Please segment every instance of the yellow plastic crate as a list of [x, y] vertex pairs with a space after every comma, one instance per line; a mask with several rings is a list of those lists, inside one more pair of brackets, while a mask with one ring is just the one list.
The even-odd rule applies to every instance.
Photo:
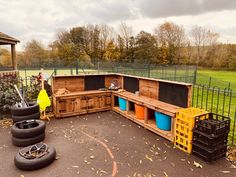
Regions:
[[180, 134], [182, 133], [176, 133], [175, 136], [175, 147], [176, 147], [181, 150], [190, 154], [192, 153], [192, 141], [187, 138], [183, 135]]
[[189, 125], [178, 123], [176, 121], [175, 128], [176, 133], [177, 133], [181, 134], [180, 133], [184, 135], [188, 140], [192, 140], [193, 136], [193, 134], [192, 129], [194, 128], [187, 126]]
[[194, 108], [192, 107], [190, 108], [186, 108], [178, 110], [177, 114], [176, 112], [175, 131], [175, 146], [183, 151], [189, 153], [189, 155], [192, 151], [192, 144], [193, 134], [192, 129], [194, 128], [195, 122], [195, 117], [200, 116], [200, 119], [203, 119], [208, 118], [208, 114], [207, 116], [204, 115], [208, 113], [208, 112], [204, 110], [198, 108]]
[[[190, 107], [191, 108], [187, 108], [179, 109], [177, 113], [176, 111], [176, 122], [179, 123], [188, 125], [191, 128], [193, 128], [195, 123], [195, 117], [200, 116], [201, 118], [201, 115], [207, 114], [208, 112], [202, 109], [198, 108]], [[202, 120], [203, 119], [205, 119], [205, 116], [202, 116]], [[207, 119], [207, 116], [206, 117]]]

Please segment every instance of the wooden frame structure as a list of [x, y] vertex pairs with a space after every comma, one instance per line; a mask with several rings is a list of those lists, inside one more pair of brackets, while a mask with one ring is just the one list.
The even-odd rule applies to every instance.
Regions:
[[[119, 74], [98, 74], [96, 75], [63, 76], [54, 76], [52, 81], [53, 103], [53, 108], [55, 116], [58, 118], [73, 116], [95, 112], [110, 110], [112, 110], [118, 113], [144, 127], [158, 134], [171, 141], [174, 141], [174, 135], [175, 113], [181, 108], [185, 107], [190, 107], [191, 101], [192, 85], [187, 83], [168, 81], [164, 80], [141, 77]], [[169, 131], [160, 130], [156, 125], [154, 117], [154, 112], [156, 111], [171, 117], [171, 130]], [[134, 103], [144, 107], [145, 111], [145, 116], [143, 121], [136, 118], [134, 107]], [[121, 89], [117, 91], [108, 89], [112, 80], [116, 80], [120, 84]], [[118, 105], [118, 98], [122, 98], [126, 100], [127, 106], [126, 104], [127, 109], [123, 112]]]
[[13, 68], [13, 70], [17, 70], [17, 63], [16, 54], [16, 50], [15, 45], [20, 42], [19, 40], [12, 37], [8, 35], [1, 32], [0, 33], [0, 45], [11, 45], [11, 56]]

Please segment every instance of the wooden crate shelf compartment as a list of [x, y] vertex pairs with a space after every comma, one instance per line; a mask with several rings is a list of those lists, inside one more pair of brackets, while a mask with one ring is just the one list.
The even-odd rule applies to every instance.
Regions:
[[149, 108], [160, 112], [162, 113], [170, 116], [173, 117], [175, 116], [175, 114], [180, 107], [173, 105], [157, 100], [143, 96], [138, 96], [132, 93], [126, 91], [123, 91], [119, 92], [113, 92], [114, 96], [117, 96], [125, 99], [129, 101], [132, 101], [138, 104]]

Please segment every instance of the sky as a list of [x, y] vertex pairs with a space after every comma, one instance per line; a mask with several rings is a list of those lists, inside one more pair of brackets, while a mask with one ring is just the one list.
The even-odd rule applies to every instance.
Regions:
[[196, 25], [209, 29], [220, 34], [220, 41], [224, 43], [236, 43], [236, 0], [42, 0], [38, 1], [34, 0], [0, 0], [0, 31], [10, 35], [20, 40], [22, 42], [17, 45], [17, 50], [23, 50], [26, 43], [32, 39], [38, 40], [46, 46], [56, 39], [56, 33], [63, 29], [67, 30], [73, 27], [89, 24], [106, 24], [112, 26], [118, 32], [120, 22], [125, 23], [133, 28], [134, 35], [138, 33], [141, 30], [153, 33], [155, 27], [166, 21], [170, 21], [183, 26], [186, 30], [186, 34], [190, 33], [192, 27]]

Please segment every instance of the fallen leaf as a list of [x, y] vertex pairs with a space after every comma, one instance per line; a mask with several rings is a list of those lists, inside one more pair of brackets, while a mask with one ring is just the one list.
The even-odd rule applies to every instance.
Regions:
[[230, 173], [230, 171], [219, 171], [226, 174]]
[[174, 168], [175, 167], [175, 163], [171, 162], [171, 164]]
[[202, 168], [202, 165], [201, 164], [194, 161], [194, 164], [192, 164], [198, 168]]
[[153, 162], [153, 159], [146, 154], [146, 156], [145, 154], [146, 159], [151, 160], [149, 161]]
[[75, 166], [71, 166], [74, 168], [79, 168], [79, 166], [73, 165]]
[[100, 173], [108, 174], [106, 171], [102, 170], [100, 170]]
[[169, 177], [165, 171], [164, 172], [164, 177]]
[[92, 155], [91, 154], [90, 159], [94, 159], [96, 157]]
[[55, 130], [50, 130], [49, 132], [51, 135], [54, 131]]

